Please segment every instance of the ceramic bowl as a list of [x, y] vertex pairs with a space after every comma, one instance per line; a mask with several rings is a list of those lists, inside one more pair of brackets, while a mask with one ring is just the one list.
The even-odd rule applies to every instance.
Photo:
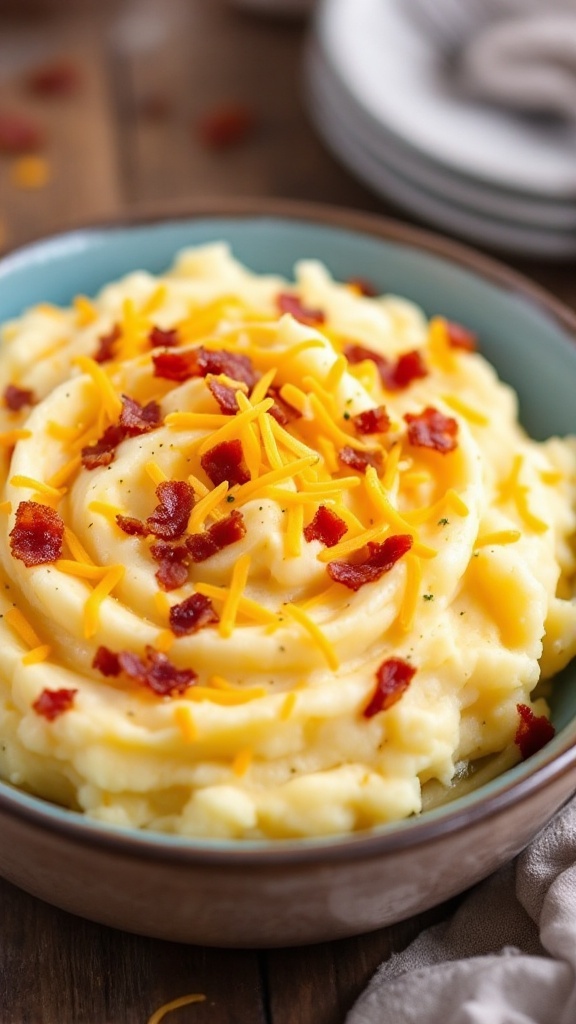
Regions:
[[[421, 816], [353, 836], [272, 842], [204, 841], [109, 827], [0, 784], [0, 873], [16, 885], [64, 909], [108, 925], [165, 939], [223, 946], [278, 946], [327, 940], [368, 931], [423, 911], [472, 885], [520, 852], [576, 788], [576, 669], [572, 668], [557, 682], [552, 708], [558, 734], [542, 751], [471, 794]], [[301, 256], [324, 260], [337, 278], [364, 277], [380, 288], [412, 298], [429, 313], [442, 313], [479, 331], [483, 352], [520, 394], [522, 422], [535, 437], [574, 431], [574, 395], [576, 391], [576, 317], [534, 286], [502, 266], [453, 243], [371, 216], [283, 203], [219, 201], [176, 215], [78, 230], [32, 244], [6, 257], [0, 264], [0, 321], [41, 300], [67, 304], [76, 293], [92, 294], [105, 283], [137, 267], [161, 272], [180, 248], [217, 239], [227, 239], [237, 256], [256, 271], [289, 274]]]

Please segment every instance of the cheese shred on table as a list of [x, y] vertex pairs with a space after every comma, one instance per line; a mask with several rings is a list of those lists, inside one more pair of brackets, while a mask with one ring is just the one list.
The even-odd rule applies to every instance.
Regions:
[[[311, 259], [297, 264], [294, 282], [245, 269], [221, 242], [181, 252], [166, 274], [131, 273], [94, 296], [77, 295], [67, 309], [41, 304], [1, 328], [0, 376], [0, 775], [10, 783], [109, 823], [219, 839], [306, 837], [367, 829], [420, 812], [427, 787], [448, 800], [479, 763], [511, 763], [535, 751], [553, 735], [543, 682], [558, 673], [576, 652], [576, 440], [530, 440], [519, 423], [516, 396], [481, 355], [482, 339], [438, 313], [430, 321], [412, 302], [389, 294], [370, 298]], [[192, 995], [166, 1005], [154, 1018], [195, 999]]]

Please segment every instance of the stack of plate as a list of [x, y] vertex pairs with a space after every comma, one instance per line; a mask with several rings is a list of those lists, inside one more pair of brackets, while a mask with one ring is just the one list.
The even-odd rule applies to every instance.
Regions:
[[305, 58], [305, 90], [311, 116], [327, 144], [346, 165], [378, 193], [397, 202], [413, 214], [447, 230], [489, 247], [526, 255], [556, 257], [576, 256], [576, 124], [519, 115], [466, 99], [452, 87], [436, 47], [409, 16], [403, 0], [322, 0], [315, 16]]

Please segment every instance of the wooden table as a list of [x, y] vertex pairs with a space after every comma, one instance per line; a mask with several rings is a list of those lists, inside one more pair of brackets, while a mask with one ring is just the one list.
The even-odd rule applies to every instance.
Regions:
[[[0, 154], [0, 247], [12, 247], [37, 236], [158, 201], [233, 194], [289, 197], [334, 204], [416, 220], [367, 191], [337, 163], [318, 139], [308, 119], [301, 93], [301, 57], [306, 28], [303, 22], [264, 19], [239, 13], [223, 0], [57, 0], [58, 13], [22, 16], [28, 0], [13, 4], [20, 19], [1, 14], [10, 4], [0, 3], [0, 113], [14, 110], [38, 121], [46, 136], [39, 163], [20, 163], [20, 158]], [[379, 963], [404, 946], [424, 927], [448, 914], [450, 904], [367, 936], [301, 949], [266, 951], [231, 951], [182, 946], [121, 933], [66, 915], [0, 881], [0, 1024], [144, 1024], [160, 1005], [189, 992], [205, 992], [207, 1002], [175, 1011], [165, 1019], [172, 1024], [339, 1024]], [[226, 107], [239, 100], [254, 117], [254, 126], [238, 144], [225, 149], [211, 149], [199, 130], [204, 117]], [[77, 90], [65, 95], [34, 95], [26, 83], [26, 71], [58, 56], [71, 59], [82, 75]], [[573, 263], [549, 263], [508, 258], [507, 262], [531, 276], [576, 308]]]

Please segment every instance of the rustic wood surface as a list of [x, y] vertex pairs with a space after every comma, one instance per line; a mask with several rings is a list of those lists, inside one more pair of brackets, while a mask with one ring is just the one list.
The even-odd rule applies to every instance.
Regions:
[[[245, 15], [223, 0], [58, 0], [0, 0], [0, 113], [17, 112], [40, 122], [46, 135], [40, 172], [49, 179], [40, 187], [23, 187], [22, 168], [16, 156], [0, 153], [0, 249], [12, 247], [44, 234], [160, 200], [236, 194], [291, 197], [393, 215], [416, 224], [418, 220], [368, 191], [337, 163], [318, 139], [308, 119], [301, 89], [301, 62], [306, 23]], [[158, 1006], [189, 992], [206, 993], [206, 1002], [176, 1010], [167, 1017], [168, 1024], [339, 1024], [379, 963], [404, 946], [424, 927], [448, 914], [451, 904], [367, 936], [301, 949], [238, 952], [189, 947], [127, 935], [65, 914], [0, 881], [0, 1024], [145, 1024]], [[202, 139], [199, 127], [206, 114], [233, 101], [244, 103], [255, 118], [254, 132], [226, 152], [211, 150]], [[33, 96], [24, 84], [28, 71], [61, 56], [71, 59], [82, 73], [78, 91], [59, 97]], [[509, 257], [505, 259], [576, 308], [573, 261], [553, 263]]]

